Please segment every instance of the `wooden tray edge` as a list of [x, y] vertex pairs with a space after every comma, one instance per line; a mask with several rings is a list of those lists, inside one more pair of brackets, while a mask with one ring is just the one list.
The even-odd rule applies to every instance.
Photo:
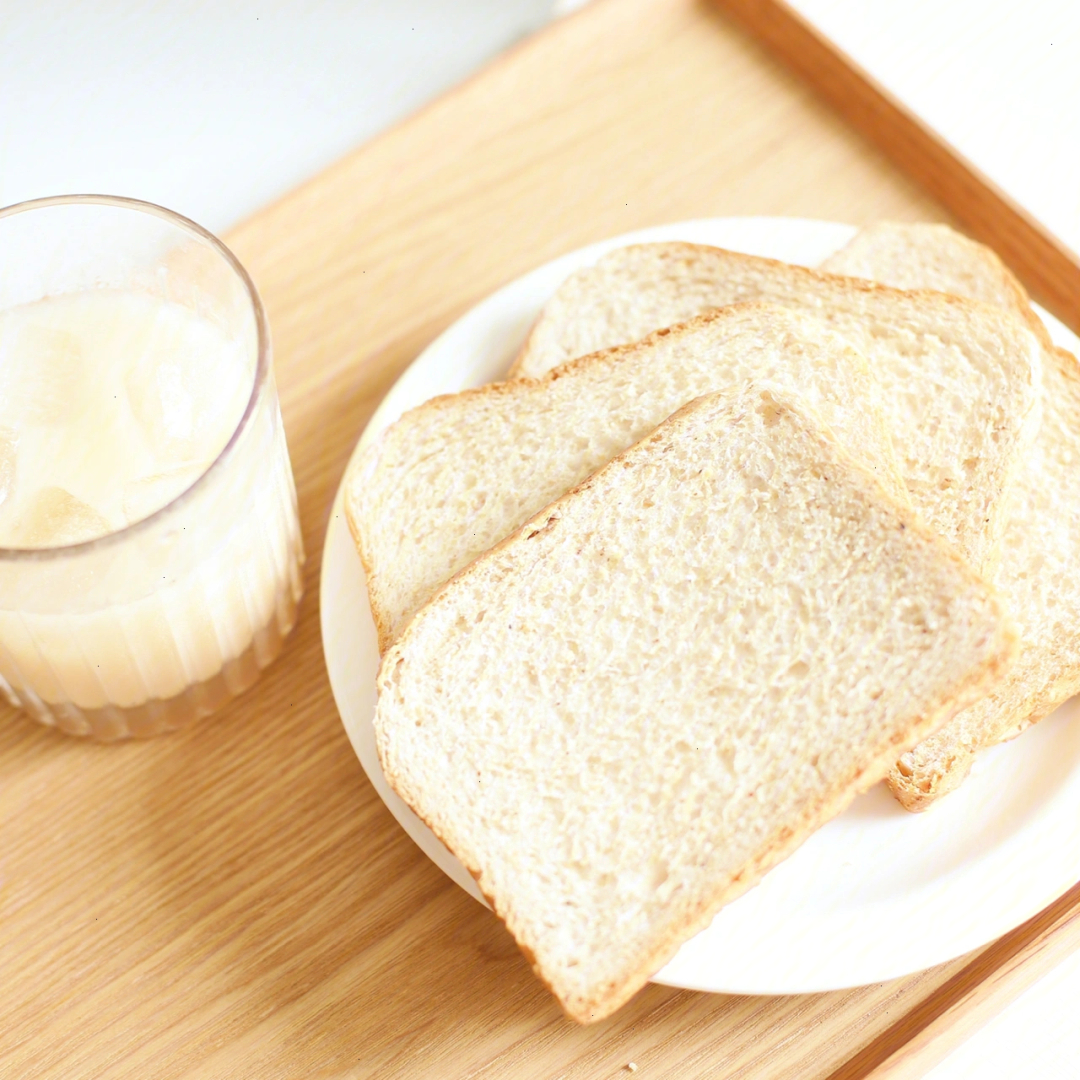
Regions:
[[993, 247], [1038, 300], [1075, 331], [1080, 332], [1080, 258], [927, 126], [783, 0], [711, 0], [718, 8], [763, 42], [855, 128], [948, 209], [974, 237]]
[[916, 1080], [1003, 1009], [1020, 994], [1080, 946], [1080, 882], [1037, 915], [980, 952], [954, 976], [889, 1027], [826, 1079], [831, 1080]]

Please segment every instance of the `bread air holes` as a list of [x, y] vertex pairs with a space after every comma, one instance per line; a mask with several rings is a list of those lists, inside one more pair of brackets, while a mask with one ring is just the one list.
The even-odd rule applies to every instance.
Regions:
[[564, 800], [554, 796], [544, 796], [543, 800], [546, 809], [552, 817], [557, 825], [562, 825], [565, 819], [565, 815]]
[[595, 776], [601, 774], [609, 781], [613, 781], [619, 778], [622, 771], [618, 762], [610, 759], [602, 759], [594, 755], [587, 757], [587, 765], [591, 773]]
[[929, 615], [923, 608], [913, 605], [906, 605], [901, 612], [901, 619], [922, 634], [927, 634], [931, 631]]
[[789, 679], [795, 682], [800, 682], [806, 679], [810, 670], [809, 666], [805, 661], [799, 660], [791, 664], [788, 669], [786, 674]]
[[773, 427], [779, 422], [784, 409], [769, 392], [763, 391], [760, 395], [760, 399], [755, 409], [766, 427]]
[[804, 590], [798, 585], [792, 582], [788, 582], [787, 587], [790, 615], [803, 627], [809, 626], [811, 621], [810, 606]]
[[734, 747], [728, 744], [716, 746], [716, 755], [715, 760], [727, 773], [730, 777], [734, 778], [736, 774], [736, 752]]
[[661, 859], [654, 859], [650, 861], [649, 876], [649, 885], [654, 890], [659, 889], [669, 879], [669, 868], [667, 862]]

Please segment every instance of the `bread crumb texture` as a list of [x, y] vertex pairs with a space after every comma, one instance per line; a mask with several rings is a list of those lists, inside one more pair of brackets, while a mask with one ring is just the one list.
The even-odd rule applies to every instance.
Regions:
[[757, 387], [698, 399], [462, 573], [419, 613], [382, 662], [375, 724], [380, 756], [391, 784], [462, 860], [570, 1016], [584, 1022], [600, 1019], [620, 1005], [717, 911], [889, 768], [899, 754], [983, 688], [1009, 660], [1014, 640], [993, 594], [981, 580], [841, 449], [812, 408], [783, 388]]
[[410, 617], [451, 577], [546, 506], [650, 432], [679, 408], [700, 395], [763, 380], [798, 391], [839, 439], [895, 499], [908, 501], [872, 374], [864, 358], [832, 332], [806, 317], [769, 304], [727, 308], [627, 347], [586, 357], [539, 380], [518, 380], [436, 399], [404, 415], [359, 459], [346, 484], [346, 509], [367, 570], [369, 594], [383, 649], [396, 638]]
[[890, 786], [906, 808], [920, 811], [959, 786], [968, 774], [979, 750], [1014, 737], [1080, 690], [1080, 586], [1077, 582], [1077, 554], [1080, 550], [1080, 441], [1076, 418], [1080, 417], [1080, 368], [1072, 355], [1061, 349], [1051, 353], [1044, 368], [1045, 392], [1041, 427], [1034, 445], [1023, 462], [1013, 496], [998, 568], [992, 580], [1021, 633], [1020, 657], [1002, 683], [989, 696], [959, 714], [900, 760], [890, 777]]
[[[707, 246], [679, 243], [655, 243], [619, 248], [568, 278], [546, 305], [513, 371], [520, 376], [535, 376], [585, 353], [640, 339], [656, 329], [732, 303], [763, 300], [810, 315], [837, 332], [867, 359], [880, 388], [902, 475], [913, 502], [929, 524], [981, 571], [993, 565], [1004, 524], [1004, 502], [1021, 456], [1037, 430], [1040, 342], [1018, 314], [1022, 307], [1013, 296], [1009, 311], [942, 293], [909, 292]], [[902, 258], [893, 242], [881, 247], [877, 258], [884, 273]], [[844, 263], [848, 272], [872, 261], [862, 247]], [[996, 297], [1007, 288], [1003, 284], [981, 292]], [[942, 280], [926, 269], [926, 286]]]
[[1025, 320], [1043, 342], [1040, 427], [1031, 447], [1023, 456], [1009, 505], [998, 566], [992, 578], [1021, 630], [1020, 660], [990, 696], [966, 710], [902, 758], [890, 776], [890, 786], [906, 808], [921, 811], [962, 783], [979, 750], [1015, 736], [1080, 690], [1080, 594], [1074, 568], [1080, 542], [1080, 369], [1071, 353], [1050, 347], [1047, 333], [1023, 289], [994, 252], [943, 225], [879, 223], [861, 229], [846, 247], [822, 264], [824, 270], [867, 277], [902, 289], [934, 288], [991, 303]]

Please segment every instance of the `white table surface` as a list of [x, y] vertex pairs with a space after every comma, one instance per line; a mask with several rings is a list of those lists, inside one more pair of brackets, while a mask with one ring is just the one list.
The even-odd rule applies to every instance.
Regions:
[[[90, 5], [68, 0], [37, 0], [32, 4], [0, 4], [0, 206], [43, 195], [82, 191], [130, 195], [167, 205], [220, 233], [466, 76], [494, 54], [581, 0], [263, 0], [210, 4], [196, 0]], [[1080, 954], [1063, 962], [933, 1070], [927, 1080], [1013, 1080], [1024, 1076], [1052, 1080], [1080, 1077], [1080, 961]], [[953, 131], [973, 131], [994, 154], [994, 131], [1033, 115], [1022, 96], [1026, 86], [1035, 101], [1048, 84], [1079, 88], [1075, 72], [1049, 51], [1043, 64], [1036, 55], [1057, 11], [1074, 20], [1061, 23], [1075, 33], [1080, 0], [1029, 0], [1023, 36], [1027, 57], [1008, 110], [978, 115], [981, 93], [946, 101]], [[890, 44], [897, 0], [798, 0], [840, 31], [841, 42], [893, 80], [907, 43]], [[1080, 90], [1063, 105], [1071, 142], [1054, 150], [1059, 176], [1043, 187], [1046, 219], [1080, 223], [1080, 132], [1072, 131], [1080, 104]], [[912, 0], [925, 17], [961, 26], [970, 0]], [[946, 86], [939, 69], [910, 73], [905, 91], [934, 102]], [[972, 71], [970, 51], [939, 43], [939, 55], [967, 58], [964, 78], [947, 84], [998, 85], [986, 72]], [[999, 51], [1011, 32], [1005, 13], [988, 31]], [[844, 3], [858, 14], [843, 22]], [[875, 18], [890, 33], [875, 33]]]
[[55, 193], [94, 192], [134, 196], [162, 204], [219, 233], [276, 198], [469, 74], [482, 62], [549, 20], [553, 0], [227, 0], [117, 0], [94, 4], [68, 0], [0, 1], [0, 206]]

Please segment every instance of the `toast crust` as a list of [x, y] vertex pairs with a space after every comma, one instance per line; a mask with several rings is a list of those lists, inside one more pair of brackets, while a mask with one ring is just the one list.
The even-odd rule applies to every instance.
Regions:
[[[842, 288], [854, 294], [921, 296], [930, 303], [963, 307], [974, 304], [997, 318], [1003, 309], [985, 301], [929, 288], [902, 289], [867, 278], [850, 276], [817, 268], [805, 267], [761, 256], [752, 256], [722, 248], [681, 241], [670, 242], [630, 245], [619, 252], [653, 251], [662, 259], [675, 264], [691, 265], [705, 261], [720, 258], [769, 271], [782, 278], [810, 283], [820, 283]], [[538, 353], [545, 316], [543, 309], [533, 324], [526, 339], [511, 365], [506, 378], [535, 378], [542, 374], [536, 367], [543, 362]], [[1008, 277], [1017, 305], [1006, 313], [1021, 319], [1027, 329], [1034, 333], [1045, 346], [1052, 347], [1046, 327], [1031, 308], [1026, 292], [1012, 274], [1001, 263], [1001, 269]]]

